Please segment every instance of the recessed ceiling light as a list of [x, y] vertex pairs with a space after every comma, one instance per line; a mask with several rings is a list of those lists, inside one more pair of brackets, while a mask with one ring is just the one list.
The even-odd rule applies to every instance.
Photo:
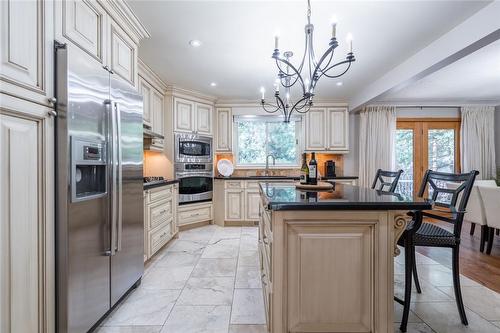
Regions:
[[190, 41], [189, 40], [189, 45], [191, 45], [193, 47], [198, 47], [202, 45], [200, 44], [202, 44], [200, 40], [195, 39]]
[[217, 86], [217, 83], [216, 82], [212, 82], [211, 81], [210, 86], [215, 87]]
[[343, 84], [344, 83], [340, 81], [335, 84], [338, 86], [342, 86]]

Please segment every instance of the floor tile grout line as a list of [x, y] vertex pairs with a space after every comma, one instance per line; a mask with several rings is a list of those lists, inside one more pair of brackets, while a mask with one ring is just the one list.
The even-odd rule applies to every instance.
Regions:
[[231, 304], [229, 317], [228, 328], [227, 332], [229, 333], [231, 325], [231, 320], [233, 311], [233, 307], [234, 303], [236, 286], [236, 282], [238, 271], [239, 260], [239, 256], [241, 248], [241, 233], [242, 231], [240, 226], [240, 235], [239, 242], [238, 251], [236, 259], [236, 266], [234, 280], [233, 289], [233, 293], [232, 300]]

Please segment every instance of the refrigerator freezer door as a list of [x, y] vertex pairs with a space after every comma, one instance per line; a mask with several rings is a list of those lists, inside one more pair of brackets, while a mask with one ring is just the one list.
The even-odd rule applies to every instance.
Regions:
[[[106, 147], [108, 121], [104, 101], [109, 98], [109, 73], [101, 68], [100, 64], [75, 47], [66, 46], [57, 50], [56, 57], [57, 101], [58, 115], [56, 119], [57, 136], [56, 147], [56, 170], [57, 174], [56, 197], [57, 208], [56, 213], [57, 238], [56, 242], [57, 272], [57, 324], [59, 333], [85, 333], [110, 309], [109, 204], [109, 195], [106, 175], [108, 171]], [[78, 200], [72, 200], [71, 192], [79, 193]], [[78, 191], [73, 191], [73, 186], [78, 187]], [[100, 195], [94, 195], [97, 190]]]
[[112, 247], [116, 250], [111, 259], [111, 305], [115, 304], [123, 295], [130, 288], [141, 278], [144, 268], [143, 261], [144, 237], [143, 214], [143, 124], [142, 116], [143, 110], [142, 97], [127, 83], [111, 75], [111, 97], [114, 116], [117, 120], [116, 129], [117, 133], [114, 156], [118, 167], [116, 175], [117, 179], [116, 194], [117, 209], [112, 213], [114, 226], [112, 241]]

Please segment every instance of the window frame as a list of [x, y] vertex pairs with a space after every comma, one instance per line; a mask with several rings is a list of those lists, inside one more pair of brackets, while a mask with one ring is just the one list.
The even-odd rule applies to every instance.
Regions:
[[[238, 125], [239, 120], [265, 121], [266, 123], [277, 122], [283, 122], [283, 116], [267, 115], [234, 115], [232, 123], [233, 145], [233, 157], [235, 169], [265, 169], [265, 163], [245, 164], [238, 163], [238, 150], [239, 146]], [[270, 160], [269, 169], [293, 169], [300, 168], [301, 164], [301, 153], [303, 146], [303, 117], [299, 116], [293, 116], [290, 120], [296, 123], [295, 127], [296, 153], [295, 163], [291, 164], [280, 164], [272, 165]], [[268, 148], [267, 144], [268, 140], [268, 128], [266, 124], [266, 155], [267, 157]]]

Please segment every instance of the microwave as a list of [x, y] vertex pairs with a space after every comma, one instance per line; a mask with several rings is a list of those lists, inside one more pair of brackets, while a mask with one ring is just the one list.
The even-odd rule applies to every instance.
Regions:
[[195, 134], [183, 133], [176, 133], [174, 143], [175, 141], [175, 163], [212, 163], [212, 138]]

